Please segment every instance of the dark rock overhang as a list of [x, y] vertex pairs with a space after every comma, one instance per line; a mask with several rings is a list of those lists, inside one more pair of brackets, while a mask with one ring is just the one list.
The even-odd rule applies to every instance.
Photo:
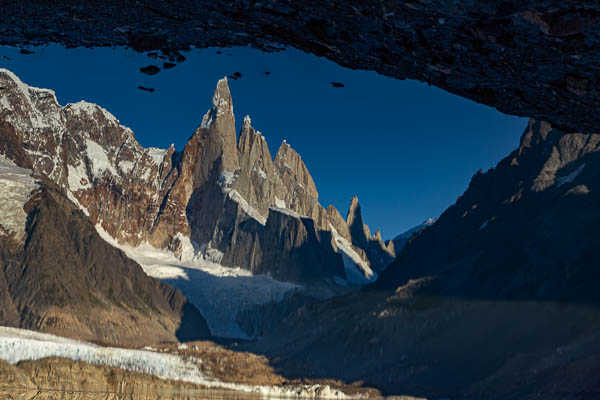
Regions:
[[426, 82], [467, 98], [492, 106], [506, 113], [546, 120], [568, 131], [595, 132], [600, 121], [600, 113], [596, 112], [600, 99], [600, 3], [592, 0], [515, 0], [493, 1], [469, 0], [390, 0], [386, 1], [348, 0], [329, 1], [309, 0], [219, 1], [187, 0], [57, 0], [50, 2], [35, 0], [0, 0], [0, 44], [23, 47], [57, 43], [67, 46], [128, 46], [137, 51], [161, 50], [166, 57], [182, 62], [180, 50], [195, 47], [250, 45], [271, 52], [282, 46], [290, 46], [325, 57], [349, 68], [373, 70], [398, 79], [410, 78]]

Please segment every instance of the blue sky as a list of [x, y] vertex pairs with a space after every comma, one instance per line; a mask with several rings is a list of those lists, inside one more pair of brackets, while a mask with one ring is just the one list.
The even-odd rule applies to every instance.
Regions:
[[[85, 99], [103, 106], [134, 131], [143, 146], [168, 147], [172, 142], [180, 150], [208, 110], [217, 79], [240, 71], [243, 78], [230, 82], [238, 128], [244, 115], [251, 115], [253, 126], [264, 134], [274, 155], [284, 138], [301, 154], [315, 180], [322, 205], [334, 204], [344, 216], [352, 196], [358, 194], [365, 220], [373, 230], [381, 228], [384, 238], [390, 238], [431, 217], [437, 217], [465, 190], [472, 175], [479, 169], [488, 170], [517, 146], [527, 119], [504, 115], [495, 110], [416, 81], [390, 79], [372, 72], [350, 70], [324, 59], [292, 49], [277, 53], [264, 53], [250, 48], [216, 49], [194, 50], [185, 54], [187, 61], [153, 76], [141, 74], [138, 69], [158, 61], [126, 49], [65, 49], [58, 46], [36, 48], [33, 55], [22, 55], [14, 48], [0, 47], [0, 55], [9, 56], [10, 62], [0, 57], [0, 67], [9, 68], [30, 85], [54, 89], [61, 104]], [[157, 89], [153, 94], [139, 90], [139, 85]], [[332, 88], [330, 81], [344, 82], [345, 88]]]

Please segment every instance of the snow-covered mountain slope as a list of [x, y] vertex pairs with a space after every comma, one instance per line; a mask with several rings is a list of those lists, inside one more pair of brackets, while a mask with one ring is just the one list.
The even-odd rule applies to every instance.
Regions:
[[49, 357], [56, 357], [85, 362], [90, 364], [122, 368], [126, 370], [155, 376], [164, 379], [169, 379], [187, 382], [210, 388], [219, 388], [251, 393], [276, 398], [284, 397], [305, 398], [347, 398], [345, 394], [326, 385], [261, 386], [223, 382], [202, 373], [199, 367], [202, 363], [202, 359], [182, 355], [175, 351], [171, 353], [159, 352], [150, 348], [146, 348], [142, 350], [100, 346], [87, 342], [68, 339], [62, 337], [25, 330], [5, 327], [0, 327], [0, 359], [4, 360], [11, 364], [26, 360], [38, 360]]

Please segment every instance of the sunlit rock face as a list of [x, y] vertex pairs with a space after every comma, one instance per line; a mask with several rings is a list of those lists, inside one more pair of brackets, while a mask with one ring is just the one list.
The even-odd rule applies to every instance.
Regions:
[[[353, 220], [344, 221], [332, 205], [326, 211], [319, 203], [316, 185], [300, 155], [284, 141], [273, 159], [263, 135], [252, 127], [250, 117], [245, 117], [238, 140], [236, 133], [232, 98], [226, 78], [220, 80], [213, 94], [212, 105], [182, 151], [178, 153], [172, 145], [169, 149], [144, 148], [136, 141], [133, 132], [100, 106], [84, 102], [59, 106], [52, 91], [29, 87], [8, 70], [0, 70], [0, 82], [3, 88], [0, 106], [3, 134], [0, 138], [0, 150], [17, 165], [27, 167], [57, 183], [90, 217], [121, 245], [137, 246], [147, 243], [157, 248], [171, 251], [181, 258], [200, 257], [229, 266], [238, 266], [257, 273], [268, 274], [277, 279], [304, 283], [317, 281], [329, 285], [362, 285], [375, 280], [378, 274], [393, 260], [394, 252], [384, 244], [379, 235], [371, 236], [358, 240], [352, 237], [350, 226]], [[356, 197], [352, 202], [352, 210], [359, 206]]]
[[600, 5], [594, 1], [568, 0], [509, 0], [492, 2], [464, 0], [387, 1], [383, 2], [310, 0], [301, 2], [285, 1], [222, 1], [166, 2], [159, 0], [148, 0], [127, 6], [127, 13], [123, 13], [123, 5], [109, 0], [72, 2], [1, 1], [3, 12], [0, 16], [0, 43], [20, 46], [53, 42], [71, 46], [128, 46], [137, 51], [161, 50], [174, 63], [186, 58], [175, 50], [196, 47], [249, 45], [273, 51], [273, 44], [291, 46], [329, 59], [348, 67], [373, 70], [392, 77], [418, 79], [457, 94], [495, 107], [504, 112], [549, 121], [567, 131], [594, 132], [600, 121], [595, 111], [600, 95], [598, 88], [600, 41], [599, 25]]

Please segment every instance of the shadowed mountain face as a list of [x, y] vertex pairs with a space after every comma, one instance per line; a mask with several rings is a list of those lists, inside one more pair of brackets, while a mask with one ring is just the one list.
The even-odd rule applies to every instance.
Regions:
[[[0, 81], [4, 87], [0, 106], [3, 134], [0, 138], [0, 150], [20, 166], [30, 168], [58, 184], [88, 213], [92, 222], [102, 228], [120, 244], [133, 246], [148, 243], [158, 249], [170, 251], [181, 259], [203, 258], [223, 265], [240, 267], [259, 274], [267, 274], [279, 280], [333, 287], [362, 285], [373, 280], [394, 258], [393, 248], [383, 243], [380, 233], [371, 237], [367, 227], [358, 241], [349, 228], [353, 221], [344, 221], [332, 205], [327, 210], [319, 204], [317, 188], [302, 157], [284, 141], [273, 159], [264, 136], [252, 127], [250, 117], [245, 117], [238, 140], [236, 133], [232, 99], [226, 78], [219, 81], [212, 98], [212, 105], [182, 151], [173, 149], [143, 148], [135, 139], [133, 133], [107, 111], [96, 105], [84, 102], [59, 106], [52, 91], [29, 87], [8, 70], [0, 70]], [[352, 200], [351, 213], [363, 225], [357, 198]]]
[[[0, 309], [0, 324], [35, 330], [78, 338], [127, 345], [149, 344], [164, 341], [176, 341], [182, 330], [192, 327], [194, 338], [207, 338], [211, 335], [205, 322], [194, 307], [189, 304], [179, 291], [146, 275], [140, 266], [103, 240], [87, 217], [63, 194], [60, 188], [43, 178], [25, 204], [23, 218], [24, 231], [22, 236], [13, 232], [0, 234]], [[3, 191], [12, 191], [9, 174], [3, 173], [0, 185]]]
[[347, 67], [373, 70], [392, 77], [418, 79], [479, 102], [495, 107], [504, 112], [549, 121], [570, 131], [594, 132], [599, 123], [596, 110], [600, 94], [598, 87], [600, 43], [599, 27], [600, 5], [592, 0], [509, 0], [492, 2], [461, 0], [423, 0], [410, 2], [395, 0], [382, 2], [309, 0], [301, 2], [268, 0], [259, 2], [146, 0], [128, 4], [126, 14], [121, 3], [110, 0], [76, 1], [57, 0], [52, 2], [1, 0], [0, 43], [19, 46], [58, 43], [68, 46], [128, 46], [137, 51], [162, 50], [164, 56], [174, 63], [185, 59], [177, 50], [196, 47], [250, 45], [267, 50], [274, 50], [273, 43], [290, 46], [325, 57]]
[[437, 222], [412, 239], [395, 262], [380, 278], [378, 286], [393, 289], [413, 279], [435, 277], [436, 293], [451, 296], [469, 296], [490, 298], [597, 302], [600, 298], [593, 284], [600, 275], [597, 252], [600, 247], [600, 235], [596, 232], [600, 219], [600, 199], [595, 189], [600, 171], [600, 135], [571, 134], [567, 135], [544, 122], [531, 121], [521, 139], [520, 147], [487, 173], [475, 173], [467, 190], [456, 203], [442, 214]]
[[594, 398], [599, 395], [598, 364], [600, 351], [599, 296], [596, 283], [600, 277], [599, 249], [600, 197], [597, 186], [600, 176], [600, 135], [561, 132], [547, 123], [531, 120], [522, 137], [520, 147], [488, 172], [475, 174], [466, 192], [432, 224], [413, 235], [395, 261], [380, 276], [377, 282], [356, 294], [305, 307], [285, 319], [279, 330], [252, 347], [280, 360], [277, 367], [289, 375], [331, 376], [350, 381], [361, 379], [388, 392], [437, 397], [478, 399], [555, 398], [567, 399]]

